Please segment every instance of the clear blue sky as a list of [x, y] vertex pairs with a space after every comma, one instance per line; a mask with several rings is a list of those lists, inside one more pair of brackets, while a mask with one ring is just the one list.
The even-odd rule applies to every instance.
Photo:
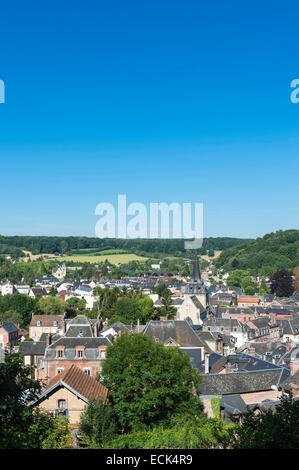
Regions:
[[63, 0], [7, 0], [0, 3], [0, 78], [6, 83], [6, 103], [0, 106], [0, 234], [94, 235], [96, 204], [103, 201], [114, 202], [118, 193], [126, 193], [130, 202], [203, 202], [205, 209], [205, 236], [254, 237], [278, 229], [299, 228], [298, 198], [299, 176], [299, 106], [290, 102], [290, 81], [299, 77], [299, 2], [242, 0], [180, 0]]

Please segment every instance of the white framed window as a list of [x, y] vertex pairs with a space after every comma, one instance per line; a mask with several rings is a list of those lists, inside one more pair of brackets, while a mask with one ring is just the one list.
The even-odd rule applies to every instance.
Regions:
[[101, 359], [105, 359], [106, 357], [106, 351], [100, 350], [99, 353], [99, 358]]
[[65, 371], [64, 370], [63, 368], [57, 368], [57, 375], [61, 374]]
[[84, 371], [85, 374], [89, 376], [91, 376], [91, 369], [89, 368], [85, 368]]

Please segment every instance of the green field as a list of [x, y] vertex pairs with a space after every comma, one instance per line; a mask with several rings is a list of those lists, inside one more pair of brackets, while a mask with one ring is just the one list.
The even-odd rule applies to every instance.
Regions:
[[97, 248], [89, 248], [91, 249], [86, 249], [72, 250], [70, 254], [72, 256], [90, 255], [93, 256], [111, 255], [120, 254], [130, 254], [128, 251], [119, 249], [108, 249], [100, 250]]
[[106, 260], [112, 264], [125, 264], [131, 261], [141, 261], [146, 262], [147, 258], [135, 255], [136, 254], [125, 253], [127, 254], [111, 254], [93, 255], [95, 254], [78, 255], [60, 256], [59, 258], [55, 257], [51, 259], [59, 259], [59, 262], [64, 262], [87, 263], [96, 264], [105, 262]]

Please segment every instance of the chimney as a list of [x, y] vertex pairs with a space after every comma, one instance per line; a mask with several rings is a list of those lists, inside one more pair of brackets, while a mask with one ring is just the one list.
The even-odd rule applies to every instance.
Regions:
[[225, 373], [231, 373], [233, 372], [233, 368], [231, 362], [227, 361], [225, 365]]
[[210, 370], [209, 365], [209, 356], [211, 356], [207, 353], [205, 353], [204, 357], [205, 373], [205, 374], [209, 374]]
[[46, 347], [49, 347], [52, 343], [52, 335], [50, 332], [48, 335], [47, 333], [46, 342]]
[[250, 345], [248, 348], [247, 353], [248, 355], [255, 356], [256, 352], [256, 351], [254, 347]]
[[292, 350], [293, 346], [293, 343], [289, 338], [286, 343], [286, 348], [287, 352], [290, 352]]

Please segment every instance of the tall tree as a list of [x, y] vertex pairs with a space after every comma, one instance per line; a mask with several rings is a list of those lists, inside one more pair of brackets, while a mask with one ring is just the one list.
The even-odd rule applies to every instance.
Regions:
[[166, 421], [175, 414], [192, 409], [195, 414], [200, 412], [201, 405], [196, 393], [200, 382], [200, 377], [198, 372], [190, 363], [188, 356], [177, 348], [167, 348], [162, 344], [156, 342], [148, 337], [140, 335], [123, 335], [108, 349], [102, 372], [103, 382], [109, 391], [110, 402], [113, 407], [122, 431], [127, 432], [153, 426]]
[[294, 291], [294, 287], [293, 278], [289, 271], [285, 270], [280, 270], [273, 274], [271, 278], [271, 293], [276, 295], [279, 297], [288, 297], [292, 295]]

